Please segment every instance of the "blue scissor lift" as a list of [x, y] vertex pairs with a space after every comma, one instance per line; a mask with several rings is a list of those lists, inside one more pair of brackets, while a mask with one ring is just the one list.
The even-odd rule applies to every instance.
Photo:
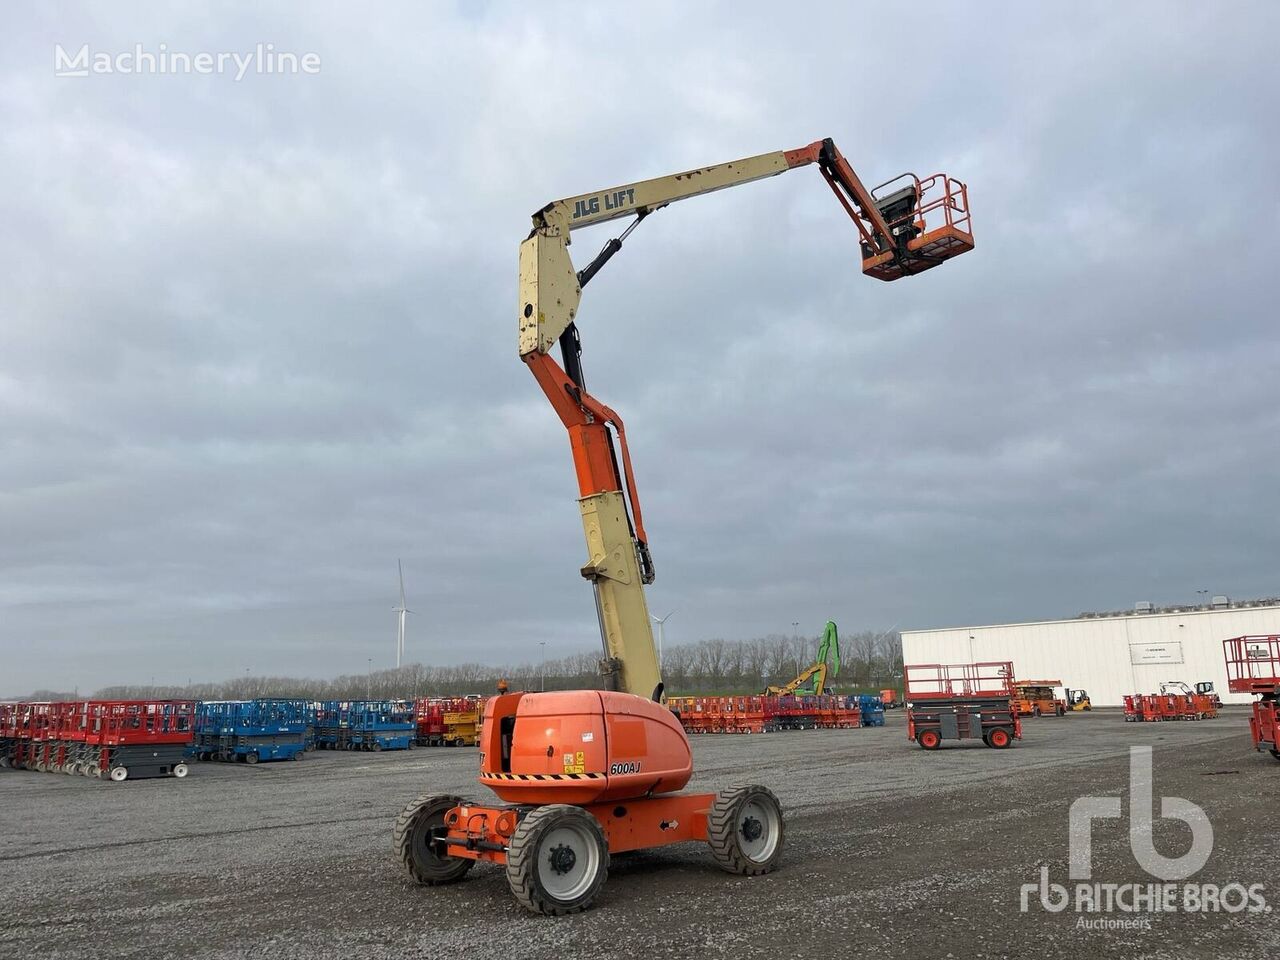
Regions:
[[377, 751], [409, 749], [413, 746], [416, 728], [412, 701], [398, 700], [365, 700], [361, 701], [325, 701], [319, 705], [315, 727], [315, 746], [320, 749]]
[[311, 731], [315, 721], [315, 712], [312, 704], [302, 699], [255, 699], [257, 700], [203, 702], [197, 705], [195, 737], [191, 752], [201, 760], [239, 761], [252, 764], [262, 761], [291, 759], [300, 760], [309, 748]]

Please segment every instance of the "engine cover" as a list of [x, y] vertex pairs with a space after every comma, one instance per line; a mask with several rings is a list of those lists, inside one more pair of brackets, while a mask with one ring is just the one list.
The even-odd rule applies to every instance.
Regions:
[[585, 691], [507, 694], [491, 698], [486, 704], [481, 739], [480, 780], [506, 802], [522, 804], [568, 803], [581, 804], [632, 799], [682, 790], [692, 776], [692, 754], [683, 727], [666, 706], [628, 693]]

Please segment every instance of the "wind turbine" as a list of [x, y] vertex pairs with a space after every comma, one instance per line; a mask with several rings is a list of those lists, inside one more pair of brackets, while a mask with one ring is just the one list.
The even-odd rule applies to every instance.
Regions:
[[663, 660], [663, 644], [665, 629], [665, 623], [676, 611], [672, 610], [665, 616], [660, 618], [656, 616], [651, 615], [653, 620], [658, 624], [659, 631], [658, 638], [658, 651], [659, 668], [661, 671]]
[[393, 612], [398, 614], [398, 630], [396, 652], [396, 668], [400, 669], [405, 651], [406, 621], [407, 615], [413, 612], [407, 608], [406, 602], [403, 573], [402, 561], [398, 560], [400, 596], [398, 606], [393, 608]]

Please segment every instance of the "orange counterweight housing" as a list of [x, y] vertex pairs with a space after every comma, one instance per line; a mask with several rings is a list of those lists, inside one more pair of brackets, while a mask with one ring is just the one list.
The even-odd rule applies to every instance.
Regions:
[[681, 790], [692, 777], [692, 757], [688, 740], [678, 719], [668, 707], [644, 698], [620, 692], [581, 690], [561, 692], [508, 694], [490, 698], [485, 709], [481, 738], [480, 781], [507, 803], [528, 804], [568, 803], [582, 805], [646, 797]]

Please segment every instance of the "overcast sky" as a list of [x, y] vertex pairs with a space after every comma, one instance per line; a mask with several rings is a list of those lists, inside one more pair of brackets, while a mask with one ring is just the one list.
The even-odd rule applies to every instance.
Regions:
[[[1198, 589], [1243, 596], [1277, 594], [1280, 399], [1276, 318], [1280, 126], [1279, 5], [1159, 3], [1040, 5], [831, 5], [831, 12], [770, 4], [458, 4], [419, 4], [126, 5], [9, 7], [0, 47], [0, 491], [0, 692], [274, 672], [321, 676], [393, 662], [397, 557], [405, 560], [411, 659], [522, 661], [598, 645], [567, 438], [516, 352], [517, 248], [534, 209], [555, 198], [832, 136], [867, 182], [943, 169], [969, 183], [977, 250], [925, 276], [887, 285], [861, 276], [855, 232], [814, 168], [679, 205], [648, 219], [585, 293], [579, 319], [589, 386], [626, 419], [658, 575], [649, 604], [670, 619], [667, 642], [818, 630], [828, 617], [849, 631], [1040, 619], [1153, 602], [1195, 601]], [[317, 75], [55, 75], [55, 43], [75, 52], [252, 52], [258, 43], [320, 58]], [[615, 232], [613, 224], [574, 235], [579, 267]]]

